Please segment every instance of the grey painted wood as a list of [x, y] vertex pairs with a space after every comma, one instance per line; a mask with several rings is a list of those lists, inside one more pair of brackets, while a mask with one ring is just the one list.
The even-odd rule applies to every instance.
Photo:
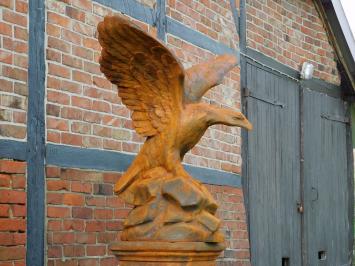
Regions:
[[[46, 164], [72, 168], [91, 169], [107, 171], [126, 171], [136, 155], [126, 153], [102, 150], [82, 148], [62, 145], [51, 144], [47, 144], [46, 149]], [[228, 172], [205, 168], [188, 165], [184, 165], [185, 169], [194, 177], [202, 182], [207, 184], [222, 185], [236, 187], [241, 187], [241, 179], [240, 175]]]
[[[289, 259], [289, 265], [301, 266], [301, 220], [300, 215], [297, 211], [297, 203], [300, 199], [299, 160], [299, 95], [298, 84], [253, 65], [247, 63], [247, 87], [252, 94], [257, 94], [259, 99], [248, 97], [248, 117], [254, 125], [254, 130], [248, 134], [248, 183], [249, 221], [251, 252], [251, 261], [253, 266], [264, 265], [281, 265], [283, 257]], [[263, 97], [267, 99], [274, 99], [285, 104], [284, 108], [261, 99]]]
[[[352, 225], [349, 221], [348, 212], [349, 198], [347, 153], [346, 124], [340, 121], [337, 121], [326, 118], [332, 116], [345, 117], [346, 114], [343, 100], [336, 99], [323, 94], [306, 89], [304, 93], [304, 104], [305, 110], [304, 125], [304, 138], [305, 160], [304, 165], [305, 181], [304, 185], [305, 197], [305, 222], [306, 260], [305, 265], [326, 265], [330, 266], [339, 265], [350, 265], [351, 257], [351, 250], [349, 250], [349, 239]], [[319, 260], [318, 255], [320, 251], [325, 252], [326, 258], [323, 260]]]
[[153, 14], [153, 10], [149, 7], [136, 1], [137, 0], [119, 0], [121, 1], [113, 0], [94, 0], [94, 2], [96, 2], [128, 15], [136, 19], [146, 23], [150, 25], [153, 25], [154, 21]]
[[27, 211], [27, 227], [26, 232], [27, 236], [26, 251], [26, 264], [33, 266], [40, 266], [44, 265], [45, 239], [45, 181], [44, 174], [45, 152], [45, 111], [44, 107], [45, 91], [45, 50], [44, 46], [45, 42], [44, 38], [45, 34], [45, 5], [44, 0], [30, 0], [29, 5], [29, 42], [28, 79], [29, 98], [28, 96], [27, 129]]
[[[246, 48], [246, 54], [255, 60], [260, 66], [260, 67], [265, 69], [266, 71], [270, 71], [270, 67], [275, 70], [286, 74], [295, 79], [299, 80], [299, 81], [303, 87], [306, 87], [312, 90], [320, 92], [336, 98], [341, 98], [345, 94], [341, 91], [341, 87], [335, 85], [316, 78], [313, 78], [309, 80], [302, 80], [298, 77], [300, 76], [299, 71], [293, 69], [288, 66], [281, 63], [257, 51], [250, 48]], [[248, 59], [250, 62], [254, 60]]]
[[157, 0], [156, 5], [156, 10], [157, 12], [156, 17], [157, 37], [164, 42], [166, 41], [166, 1], [164, 0]]
[[207, 36], [197, 31], [192, 29], [185, 25], [167, 16], [167, 32], [171, 34], [195, 45], [199, 47], [210, 51], [216, 54], [235, 54], [239, 61], [240, 56], [239, 55], [239, 50], [235, 50], [223, 44], [218, 42]]
[[27, 156], [26, 147], [27, 147], [27, 143], [25, 142], [13, 140], [7, 140], [4, 139], [0, 140], [0, 158], [11, 159], [25, 161]]

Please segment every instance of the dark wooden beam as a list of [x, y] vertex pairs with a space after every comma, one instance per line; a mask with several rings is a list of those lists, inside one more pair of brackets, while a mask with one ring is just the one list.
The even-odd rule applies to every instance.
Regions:
[[157, 0], [156, 9], [156, 21], [157, 33], [157, 37], [164, 42], [166, 41], [166, 1], [164, 0]]
[[1, 140], [0, 141], [0, 158], [3, 159], [12, 159], [21, 161], [25, 161], [27, 156], [27, 152], [26, 150], [27, 144], [28, 143], [14, 140], [9, 140], [3, 139]]
[[121, 1], [115, 0], [95, 0], [92, 2], [96, 2], [101, 4], [107, 7], [114, 9], [114, 10], [130, 16], [138, 20], [153, 26], [154, 22], [153, 10], [147, 6], [140, 3], [135, 0], [119, 0]]
[[29, 42], [28, 88], [29, 90], [27, 122], [27, 190], [27, 225], [26, 264], [33, 266], [40, 266], [44, 265], [45, 251], [45, 178], [44, 172], [45, 154], [45, 111], [44, 107], [45, 93], [45, 50], [44, 46], [45, 42], [45, 5], [44, 0], [30, 0], [29, 5]]
[[[91, 149], [83, 148], [52, 144], [47, 144], [46, 153], [46, 163], [49, 165], [53, 165], [68, 168], [74, 168], [122, 172], [126, 171], [134, 159], [135, 155], [118, 152], [95, 149]], [[188, 165], [184, 165], [185, 169], [194, 177], [202, 182], [207, 184], [222, 185], [234, 187], [241, 187], [241, 177], [237, 174], [212, 169], [199, 167]]]

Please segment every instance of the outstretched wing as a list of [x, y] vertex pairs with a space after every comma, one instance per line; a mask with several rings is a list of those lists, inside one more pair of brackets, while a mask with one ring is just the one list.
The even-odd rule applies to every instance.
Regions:
[[225, 55], [220, 55], [213, 59], [193, 66], [185, 71], [185, 103], [194, 102], [199, 102], [203, 95], [210, 89], [222, 83], [224, 77], [237, 63], [237, 58], [233, 55], [227, 54], [223, 54]]
[[99, 41], [102, 47], [100, 62], [101, 70], [112, 83], [116, 84], [123, 103], [132, 111], [133, 126], [138, 133], [143, 136], [153, 136], [161, 132], [170, 125], [171, 121], [176, 121], [182, 108], [184, 70], [179, 62], [163, 44], [151, 37], [125, 18], [121, 16], [108, 16], [98, 25]]

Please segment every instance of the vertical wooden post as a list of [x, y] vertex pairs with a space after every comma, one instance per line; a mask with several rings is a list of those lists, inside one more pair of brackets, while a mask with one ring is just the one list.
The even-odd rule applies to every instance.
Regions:
[[28, 79], [28, 88], [29, 92], [28, 103], [27, 146], [27, 242], [26, 265], [39, 266], [44, 265], [45, 237], [44, 231], [45, 225], [45, 179], [44, 171], [45, 149], [45, 113], [44, 108], [45, 86], [45, 51], [44, 47], [45, 25], [45, 7], [44, 0], [31, 0], [29, 3], [29, 53]]

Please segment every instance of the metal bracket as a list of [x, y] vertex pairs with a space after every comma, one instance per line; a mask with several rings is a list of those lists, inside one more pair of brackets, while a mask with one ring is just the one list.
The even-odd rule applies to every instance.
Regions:
[[348, 117], [344, 117], [336, 115], [326, 114], [321, 114], [321, 117], [328, 120], [342, 123], [350, 123], [350, 119]]
[[277, 100], [267, 98], [263, 97], [260, 96], [253, 93], [251, 93], [249, 89], [245, 88], [244, 91], [244, 96], [246, 97], [250, 97], [261, 101], [269, 104], [283, 108], [287, 107], [286, 106], [285, 104]]

